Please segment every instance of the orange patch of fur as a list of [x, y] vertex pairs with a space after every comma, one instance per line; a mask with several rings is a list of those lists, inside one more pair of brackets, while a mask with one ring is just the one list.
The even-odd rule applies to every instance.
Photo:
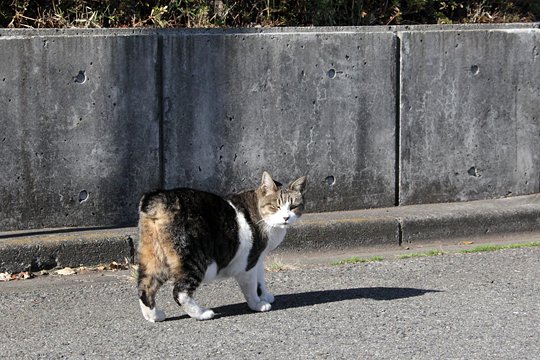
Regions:
[[181, 254], [177, 253], [173, 245], [173, 240], [168, 230], [172, 220], [172, 214], [164, 209], [159, 205], [155, 212], [150, 216], [141, 213], [139, 228], [140, 232], [139, 255], [139, 262], [144, 266], [146, 275], [163, 280], [163, 282], [171, 278], [179, 279], [182, 275], [182, 263]]

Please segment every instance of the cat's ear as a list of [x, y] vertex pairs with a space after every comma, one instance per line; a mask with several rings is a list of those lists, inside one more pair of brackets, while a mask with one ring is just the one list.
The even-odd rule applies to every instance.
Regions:
[[277, 191], [278, 189], [274, 181], [268, 172], [263, 172], [261, 187], [262, 190], [265, 195], [272, 193]]
[[299, 191], [297, 192], [303, 193], [305, 189], [307, 181], [307, 177], [305, 176], [303, 176], [301, 177], [290, 184], [289, 187], [290, 190]]

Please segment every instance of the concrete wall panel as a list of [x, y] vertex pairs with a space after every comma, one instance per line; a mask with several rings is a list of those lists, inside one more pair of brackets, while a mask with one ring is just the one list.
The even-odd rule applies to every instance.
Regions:
[[7, 37], [0, 38], [0, 169], [0, 230], [135, 224], [138, 199], [144, 190], [159, 186], [159, 93], [160, 79], [156, 77], [158, 60], [157, 38], [141, 36], [121, 37], [115, 36]]
[[425, 31], [401, 33], [401, 56], [400, 173], [400, 204], [410, 204], [461, 201], [534, 193], [539, 191], [540, 167], [540, 31], [536, 29], [493, 29], [465, 31]]
[[223, 194], [257, 186], [264, 169], [281, 181], [289, 181], [305, 174], [309, 176], [308, 211], [321, 211], [388, 206], [393, 205], [395, 196], [395, 83], [396, 40], [392, 33], [347, 32], [295, 33], [276, 32], [261, 34], [209, 34], [168, 36], [164, 40], [164, 139], [165, 183], [167, 187], [186, 186], [216, 191]]
[[[0, 231], [37, 228], [135, 225], [137, 202], [143, 192], [159, 187], [190, 186], [223, 194], [257, 186], [263, 169], [272, 173], [277, 180], [288, 181], [305, 174], [309, 176], [307, 211], [314, 212], [392, 206], [399, 191], [399, 204], [463, 201], [540, 192], [540, 66], [538, 24], [481, 26], [202, 30], [0, 30]], [[396, 149], [396, 123], [400, 132]]]

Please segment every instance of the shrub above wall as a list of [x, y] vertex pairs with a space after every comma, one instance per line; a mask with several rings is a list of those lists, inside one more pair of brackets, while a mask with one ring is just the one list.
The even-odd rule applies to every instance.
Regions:
[[476, 0], [466, 1], [444, 0], [392, 0], [388, 1], [360, 0], [299, 0], [295, 1], [263, 0], [234, 1], [226, 0], [208, 0], [166, 1], [162, 0], [136, 1], [116, 0], [112, 1], [96, 0], [48, 1], [41, 0], [34, 1], [17, 0], [3, 2], [0, 6], [0, 27], [31, 28], [97, 27], [108, 28], [141, 27], [242, 27], [265, 26], [336, 26], [391, 25], [526, 22], [540, 20], [540, 3], [535, 0], [519, 0], [510, 2], [501, 0]]

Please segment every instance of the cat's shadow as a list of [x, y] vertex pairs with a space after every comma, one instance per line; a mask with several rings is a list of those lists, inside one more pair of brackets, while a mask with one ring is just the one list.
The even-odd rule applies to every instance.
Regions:
[[[389, 287], [374, 287], [372, 288], [360, 288], [329, 290], [307, 292], [278, 295], [275, 296], [275, 301], [272, 305], [272, 311], [276, 311], [336, 302], [359, 299], [367, 299], [388, 301], [393, 300], [421, 296], [427, 293], [434, 293], [442, 291], [424, 289]], [[216, 315], [214, 319], [251, 314], [255, 314], [247, 306], [245, 302], [212, 308]], [[166, 321], [171, 321], [183, 319], [189, 317], [186, 315], [167, 318]]]

